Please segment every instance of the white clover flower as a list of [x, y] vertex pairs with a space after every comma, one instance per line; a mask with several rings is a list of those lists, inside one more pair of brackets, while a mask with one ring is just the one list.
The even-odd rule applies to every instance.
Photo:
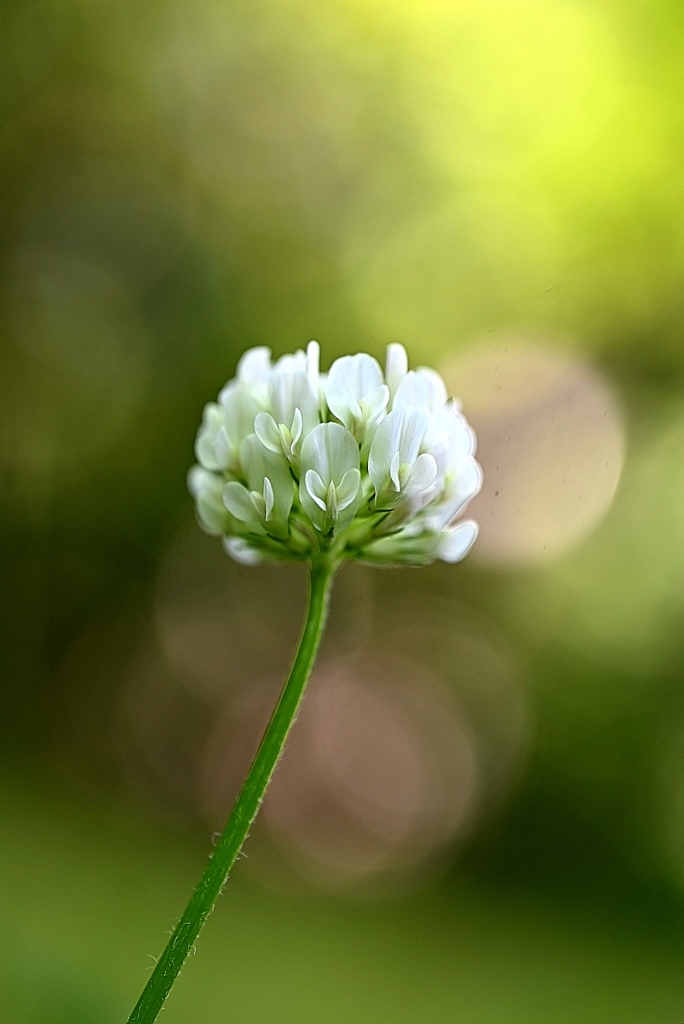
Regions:
[[273, 361], [265, 347], [250, 349], [239, 361], [235, 378], [226, 384], [216, 402], [206, 405], [195, 446], [198, 463], [188, 472], [188, 487], [195, 501], [198, 521], [206, 532], [221, 536], [226, 553], [246, 567], [277, 560], [295, 560], [309, 563], [309, 598], [305, 622], [295, 659], [245, 780], [207, 867], [128, 1021], [153, 1022], [156, 1018], [244, 844], [300, 708], [323, 635], [335, 572], [344, 560], [353, 558], [381, 565], [425, 565], [437, 559], [456, 563], [466, 556], [477, 536], [477, 523], [457, 518], [481, 486], [482, 473], [475, 459], [475, 436], [438, 374], [429, 368], [409, 369], [405, 348], [395, 343], [388, 347], [385, 374], [376, 360], [366, 353], [337, 359], [326, 375], [319, 372], [319, 345], [312, 341], [306, 349]]
[[388, 346], [385, 374], [376, 359], [364, 353], [335, 360], [327, 374], [319, 373], [319, 345], [312, 341], [306, 349], [272, 362], [268, 348], [249, 349], [240, 360], [236, 376], [220, 393], [218, 402], [206, 405], [195, 448], [199, 465], [192, 469], [187, 480], [203, 529], [223, 536], [225, 549], [236, 561], [251, 565], [266, 560], [314, 560], [325, 555], [335, 564], [349, 557], [382, 564], [427, 564], [435, 560], [461, 561], [478, 535], [475, 522], [457, 519], [482, 485], [482, 472], [475, 458], [476, 437], [438, 374], [427, 367], [409, 371], [406, 351], [399, 343]]

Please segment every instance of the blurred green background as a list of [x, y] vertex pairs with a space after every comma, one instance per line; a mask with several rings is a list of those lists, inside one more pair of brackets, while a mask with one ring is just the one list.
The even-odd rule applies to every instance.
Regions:
[[0, 7], [0, 426], [2, 605], [0, 1020], [13, 1024], [113, 1024], [126, 1018], [203, 865], [297, 640], [306, 580], [296, 569], [241, 569], [196, 528], [184, 483], [203, 403], [215, 396], [247, 346], [268, 344], [277, 355], [319, 339], [325, 367], [337, 355], [403, 341], [414, 364], [438, 365], [477, 430], [487, 485], [473, 506], [482, 536], [464, 566], [385, 572], [349, 565], [341, 575], [320, 666], [287, 754], [241, 862], [163, 1016], [172, 1022], [515, 1024], [682, 1024], [684, 1000], [684, 13], [673, 1], [430, 0], [414, 5], [369, 0], [240, 2], [152, 0], [5, 0]]

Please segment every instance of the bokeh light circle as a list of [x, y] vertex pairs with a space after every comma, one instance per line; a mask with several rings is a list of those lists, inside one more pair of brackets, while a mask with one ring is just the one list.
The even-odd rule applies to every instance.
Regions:
[[[264, 801], [263, 818], [271, 839], [289, 867], [310, 884], [328, 891], [376, 897], [425, 877], [447, 847], [467, 835], [479, 800], [479, 772], [475, 739], [455, 697], [441, 679], [423, 667], [398, 659], [339, 656], [326, 660], [316, 669], [292, 738]], [[258, 736], [257, 720], [265, 715], [267, 702], [254, 695], [231, 705], [209, 739], [202, 768], [202, 798], [212, 823], [220, 823], [239, 780], [238, 761], [246, 764], [246, 746]], [[263, 699], [271, 687], [259, 687]]]
[[469, 508], [469, 514], [479, 522], [481, 530], [473, 556], [485, 561], [521, 563], [542, 561], [564, 553], [584, 538], [599, 523], [612, 503], [621, 475], [625, 451], [625, 426], [619, 406], [600, 373], [575, 353], [562, 352], [513, 337], [482, 345], [448, 361], [442, 368], [450, 392], [460, 397], [478, 436], [478, 458], [484, 469], [484, 487]]

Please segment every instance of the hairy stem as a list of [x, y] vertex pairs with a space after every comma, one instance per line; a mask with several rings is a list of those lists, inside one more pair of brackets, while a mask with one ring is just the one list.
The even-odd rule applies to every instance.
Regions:
[[333, 565], [322, 562], [311, 566], [309, 603], [305, 625], [294, 663], [245, 780], [224, 829], [190, 900], [129, 1019], [127, 1024], [152, 1024], [157, 1016], [220, 893], [239, 854], [260, 806], [298, 712], [317, 654], [325, 625], [334, 571]]

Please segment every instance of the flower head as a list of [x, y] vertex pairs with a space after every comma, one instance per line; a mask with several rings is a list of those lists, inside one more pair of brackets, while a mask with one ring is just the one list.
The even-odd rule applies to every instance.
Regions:
[[306, 349], [272, 362], [268, 348], [252, 348], [241, 358], [235, 379], [227, 383], [216, 402], [207, 404], [194, 448], [198, 461], [187, 478], [200, 524], [207, 532], [222, 536], [227, 553], [244, 565], [269, 560], [311, 560], [328, 553], [337, 562], [351, 557], [381, 564], [425, 565], [437, 559], [455, 563], [466, 555], [478, 534], [475, 522], [457, 519], [482, 485], [482, 472], [475, 458], [475, 435], [437, 372], [427, 367], [409, 371], [406, 350], [396, 342], [388, 347], [385, 373], [374, 358], [364, 353], [335, 360], [327, 374], [319, 374], [319, 346], [312, 341]]

